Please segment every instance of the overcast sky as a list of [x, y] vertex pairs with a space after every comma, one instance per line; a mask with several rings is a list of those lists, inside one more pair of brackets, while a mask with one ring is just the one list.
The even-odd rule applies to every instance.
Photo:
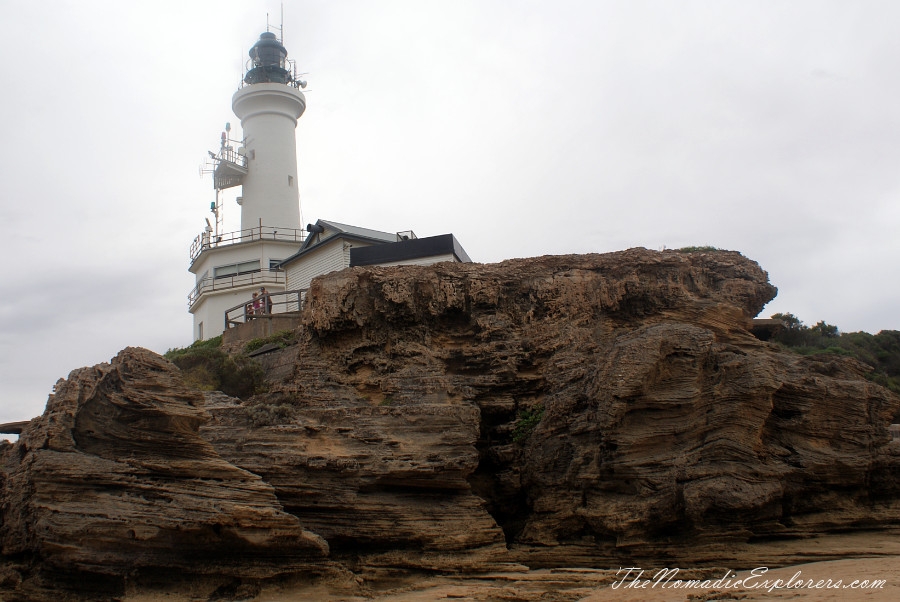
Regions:
[[[900, 1], [570, 1], [288, 1], [284, 3], [284, 44], [308, 79], [307, 108], [297, 129], [303, 223], [322, 218], [388, 231], [412, 229], [421, 237], [453, 231], [474, 261], [491, 262], [514, 257], [702, 245], [738, 250], [765, 268], [780, 294], [762, 313], [792, 312], [810, 325], [821, 319], [846, 331], [900, 329], [900, 202]], [[0, 3], [0, 112], [2, 116], [0, 242], [5, 267], [0, 308], [0, 421], [27, 419], [41, 413], [55, 381], [77, 367], [107, 361], [126, 345], [161, 351], [191, 343], [189, 245], [204, 225], [213, 196], [211, 179], [197, 174], [209, 150], [215, 150], [226, 121], [240, 132], [230, 107], [248, 51], [267, 23], [279, 24], [279, 2], [164, 0], [149, 2], [43, 0]], [[225, 231], [240, 228], [233, 190], [225, 202]]]

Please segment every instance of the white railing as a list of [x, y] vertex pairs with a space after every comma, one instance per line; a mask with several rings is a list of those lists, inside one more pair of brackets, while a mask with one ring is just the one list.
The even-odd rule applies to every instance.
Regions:
[[206, 293], [256, 285], [262, 286], [276, 284], [283, 285], [285, 281], [285, 275], [283, 271], [277, 270], [260, 270], [258, 271], [225, 277], [213, 278], [208, 277], [200, 281], [188, 296], [188, 303], [189, 309]]
[[216, 158], [219, 161], [223, 161], [231, 163], [245, 170], [247, 169], [247, 157], [238, 152], [231, 146], [223, 146]]
[[270, 240], [303, 243], [306, 236], [306, 230], [281, 227], [259, 226], [253, 228], [216, 235], [205, 231], [196, 237], [190, 247], [190, 258], [192, 262], [204, 251], [211, 249], [234, 244], [259, 240]]

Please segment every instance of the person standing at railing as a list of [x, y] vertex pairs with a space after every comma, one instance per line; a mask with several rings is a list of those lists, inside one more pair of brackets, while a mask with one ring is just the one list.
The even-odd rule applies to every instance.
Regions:
[[261, 301], [259, 297], [259, 293], [254, 292], [252, 296], [252, 313], [254, 316], [262, 313], [262, 308]]
[[259, 295], [263, 301], [264, 312], [267, 314], [272, 314], [272, 305], [273, 305], [271, 297], [265, 287], [261, 287]]

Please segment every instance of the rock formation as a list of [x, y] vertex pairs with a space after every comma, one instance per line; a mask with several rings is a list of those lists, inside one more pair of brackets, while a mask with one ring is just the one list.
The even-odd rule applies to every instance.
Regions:
[[43, 415], [33, 420], [13, 446], [7, 445], [3, 456], [2, 529], [0, 535], [3, 555], [38, 569], [23, 591], [69, 584], [89, 592], [122, 590], [124, 577], [135, 574], [185, 572], [262, 576], [305, 568], [328, 555], [327, 542], [302, 528], [297, 518], [283, 511], [272, 489], [259, 477], [225, 462], [198, 433], [199, 424], [207, 418], [201, 393], [185, 388], [174, 365], [144, 349], [125, 349], [109, 364], [73, 371], [67, 380], [59, 381]]
[[[810, 537], [826, 532], [895, 527], [900, 523], [900, 446], [891, 443], [887, 425], [900, 406], [900, 398], [865, 379], [866, 366], [838, 356], [800, 357], [753, 338], [748, 323], [776, 293], [759, 266], [735, 252], [676, 253], [635, 249], [619, 253], [512, 260], [493, 265], [441, 264], [427, 267], [353, 268], [314, 279], [296, 344], [263, 357], [273, 367], [268, 391], [246, 401], [184, 388], [174, 366], [143, 350], [127, 349], [109, 365], [73, 372], [16, 444], [3, 449], [2, 553], [31, 567], [46, 567], [111, 576], [132, 575], [171, 566], [185, 571], [257, 578], [332, 563], [358, 571], [376, 566], [477, 572], [515, 562], [531, 566], [605, 566], [631, 560], [734, 566], [766, 554], [765, 541]], [[801, 544], [773, 560], [803, 559]]]

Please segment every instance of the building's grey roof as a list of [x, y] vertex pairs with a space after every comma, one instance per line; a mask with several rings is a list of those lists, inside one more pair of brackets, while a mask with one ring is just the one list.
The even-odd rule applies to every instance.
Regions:
[[340, 223], [332, 221], [318, 220], [317, 224], [332, 228], [351, 235], [380, 240], [387, 242], [396, 242], [398, 239], [396, 233], [391, 233], [364, 228]]
[[394, 243], [398, 240], [397, 234], [380, 231], [344, 224], [337, 222], [319, 219], [315, 224], [325, 229], [325, 236], [315, 233], [310, 233], [298, 251], [281, 262], [278, 266], [283, 267], [297, 258], [330, 241], [341, 238], [361, 241], [376, 244]]
[[295, 254], [280, 262], [279, 267], [284, 267], [298, 258], [331, 241], [342, 239], [369, 243], [369, 245], [350, 249], [350, 266], [373, 265], [403, 261], [408, 261], [428, 257], [451, 254], [460, 262], [472, 262], [466, 252], [452, 234], [439, 235], [421, 239], [404, 237], [400, 240], [398, 234], [374, 230], [320, 219], [315, 223], [322, 232], [311, 232], [301, 247]]

